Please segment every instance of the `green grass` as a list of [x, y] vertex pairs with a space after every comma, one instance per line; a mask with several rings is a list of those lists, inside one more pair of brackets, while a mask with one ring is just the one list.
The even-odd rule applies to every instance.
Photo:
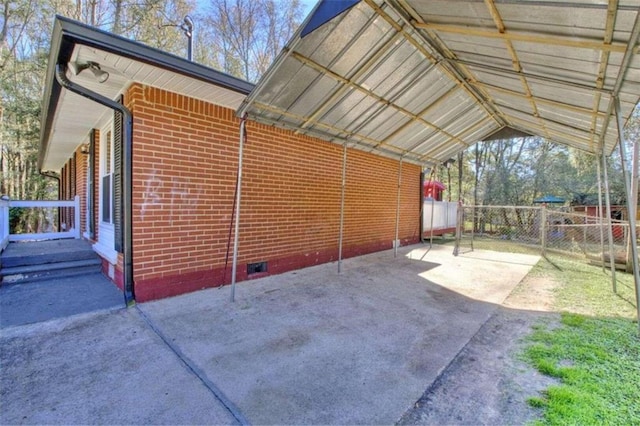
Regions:
[[[532, 335], [528, 336], [522, 358], [543, 374], [556, 378], [558, 384], [549, 388], [541, 395], [528, 398], [529, 405], [541, 410], [541, 418], [536, 424], [565, 425], [640, 425], [640, 342], [636, 315], [634, 282], [632, 275], [617, 271], [616, 276], [617, 293], [613, 292], [610, 270], [588, 264], [582, 259], [550, 253], [531, 270], [528, 277], [549, 279], [558, 284], [554, 287], [552, 303], [555, 311], [561, 312], [560, 323], [550, 322], [540, 322], [533, 327]], [[474, 243], [474, 248], [515, 253], [540, 254], [538, 247], [530, 247], [503, 240], [477, 239]], [[452, 240], [442, 242], [446, 244], [453, 244]]]
[[557, 311], [578, 313], [590, 316], [605, 317], [623, 317], [629, 319], [636, 319], [635, 294], [633, 275], [618, 271], [616, 275], [617, 293], [613, 293], [610, 271], [588, 264], [582, 260], [551, 254], [544, 258], [530, 271], [531, 276], [540, 276], [549, 278], [560, 284], [555, 290], [553, 304]]
[[543, 417], [538, 424], [578, 424], [582, 425], [601, 424], [623, 425], [640, 423], [640, 340], [637, 336], [637, 323], [625, 318], [594, 318], [572, 313], [563, 313], [560, 327], [553, 328], [539, 327], [528, 338], [529, 344], [524, 353], [524, 358], [542, 373], [558, 379], [560, 384], [548, 388], [542, 397], [529, 398], [529, 404], [543, 409]]
[[561, 284], [555, 288], [553, 304], [556, 310], [562, 312], [559, 326], [539, 324], [530, 336], [523, 357], [541, 373], [558, 379], [558, 384], [547, 389], [542, 396], [529, 399], [529, 405], [542, 409], [542, 418], [538, 424], [577, 424], [581, 425], [604, 424], [640, 424], [640, 342], [636, 317], [635, 294], [632, 275], [617, 272], [617, 293], [613, 293], [610, 272], [576, 259], [555, 255], [541, 259], [531, 272], [531, 276], [544, 277]]
[[[554, 291], [554, 307], [559, 311], [566, 311], [594, 316], [620, 316], [632, 319], [636, 318], [635, 297], [633, 275], [616, 271], [616, 280], [617, 292], [613, 293], [610, 270], [588, 264], [584, 259], [556, 253], [549, 253], [545, 258], [541, 259], [528, 275], [532, 276], [546, 277], [562, 284]], [[500, 240], [480, 238], [474, 240], [474, 249], [489, 250], [513, 253], [540, 255], [540, 248], [535, 246], [529, 246], [507, 240]], [[454, 245], [456, 240], [451, 239], [434, 239], [434, 243]], [[462, 252], [470, 251], [468, 244], [460, 248]]]

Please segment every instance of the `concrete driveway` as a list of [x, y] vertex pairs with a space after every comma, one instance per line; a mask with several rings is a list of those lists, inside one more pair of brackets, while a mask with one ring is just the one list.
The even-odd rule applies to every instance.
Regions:
[[91, 314], [26, 326], [6, 328], [1, 332], [2, 362], [0, 423], [179, 423], [183, 424], [240, 423], [269, 424], [393, 424], [413, 405], [537, 261], [534, 256], [475, 251], [454, 258], [449, 247], [435, 247], [428, 251], [422, 245], [400, 248], [397, 260], [390, 251], [345, 260], [341, 274], [330, 264], [238, 284], [235, 303], [229, 303], [230, 288], [207, 290], [164, 300], [142, 304], [133, 309]]

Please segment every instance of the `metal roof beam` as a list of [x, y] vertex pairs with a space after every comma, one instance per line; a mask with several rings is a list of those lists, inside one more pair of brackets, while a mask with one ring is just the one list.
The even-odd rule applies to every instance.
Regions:
[[[374, 147], [378, 141], [356, 133], [347, 131], [344, 129], [340, 128], [321, 122], [316, 121], [312, 123], [314, 126], [323, 128], [327, 130], [337, 133], [331, 137], [336, 138], [340, 138], [345, 139], [354, 137], [364, 141], [369, 141]], [[308, 118], [270, 105], [268, 105], [258, 101], [254, 101], [254, 106], [265, 111], [284, 116], [297, 121], [303, 122], [309, 119]], [[344, 134], [344, 137], [339, 135]], [[255, 117], [257, 116], [250, 114]]]
[[[589, 139], [582, 138], [578, 137], [574, 134], [569, 134], [552, 129], [549, 129], [549, 132], [553, 137], [562, 139], [566, 141], [571, 141], [575, 144], [584, 146], [589, 144]], [[524, 129], [530, 133], [534, 133], [539, 136], [541, 136], [541, 129], [537, 125], [533, 123], [519, 118], [513, 117], [513, 121], [520, 124], [520, 127]], [[581, 149], [586, 150], [585, 147]]]
[[378, 102], [392, 108], [401, 113], [426, 126], [436, 130], [449, 138], [458, 141], [456, 137], [450, 134], [438, 126], [425, 120], [421, 117], [390, 101], [378, 95], [371, 90], [365, 88], [351, 80], [341, 76], [321, 65], [297, 52], [291, 52], [291, 57], [296, 59], [313, 69], [327, 76], [332, 78], [341, 83], [361, 92], [366, 95], [374, 99]]
[[[549, 135], [546, 129], [545, 123], [541, 120], [536, 102], [534, 101], [530, 86], [524, 74], [522, 73], [523, 69], [516, 51], [511, 41], [507, 39], [505, 42], [510, 55], [512, 59], [513, 68], [519, 75], [520, 80], [526, 95], [525, 97], [529, 102], [532, 108], [534, 117], [537, 117], [545, 132], [545, 136], [549, 139]], [[506, 31], [506, 27], [498, 10], [493, 0], [485, 0], [485, 3], [489, 10], [489, 11], [500, 34], [504, 34]]]
[[447, 59], [446, 61], [465, 65], [469, 67], [481, 69], [492, 73], [510, 75], [518, 78], [522, 75], [529, 79], [533, 79], [549, 83], [581, 90], [591, 93], [594, 92], [611, 95], [612, 91], [594, 86], [585, 85], [568, 80], [564, 80], [546, 76], [523, 72], [517, 72], [513, 70], [465, 60], [455, 59]]
[[550, 46], [561, 46], [595, 50], [621, 53], [625, 52], [627, 45], [618, 43], [612, 44], [607, 44], [599, 40], [577, 39], [565, 37], [557, 35], [549, 36], [528, 33], [516, 32], [507, 32], [501, 33], [475, 27], [471, 27], [442, 24], [422, 23], [415, 21], [411, 23], [417, 28], [432, 31], [487, 38], [549, 45]]
[[605, 138], [611, 117], [614, 109], [615, 99], [618, 95], [627, 73], [629, 65], [636, 49], [633, 47], [637, 44], [640, 33], [640, 8], [637, 9], [636, 17], [626, 50], [619, 68], [619, 72], [612, 93], [613, 96], [610, 98], [606, 116], [602, 126], [602, 133], [600, 134], [599, 143], [604, 155], [604, 148]]
[[[588, 108], [580, 107], [549, 99], [534, 96], [535, 101], [540, 104], [545, 104], [581, 114], [588, 114], [589, 116], [602, 117], [606, 116], [604, 112], [596, 111], [595, 112]], [[501, 87], [485, 83], [479, 82], [475, 84], [488, 90], [492, 90], [513, 96], [523, 98], [529, 98], [525, 94]]]
[[[500, 125], [505, 125], [505, 119], [501, 115], [493, 106], [490, 101], [486, 99], [471, 86], [464, 77], [457, 75], [455, 69], [450, 69], [446, 63], [442, 63], [442, 58], [438, 58], [430, 52], [419, 42], [405, 30], [379, 6], [372, 0], [362, 0], [397, 31], [401, 33], [405, 38], [411, 44], [430, 61], [438, 66], [441, 71], [456, 84], [458, 85], [487, 112], [487, 114], [495, 120]], [[411, 21], [405, 18], [396, 9], [396, 11], [405, 24], [411, 26]], [[406, 5], [404, 6], [405, 10], [410, 7]], [[423, 43], [428, 44], [424, 39]]]
[[[352, 80], [357, 80], [366, 72], [370, 69], [373, 64], [386, 54], [393, 45], [400, 37], [400, 33], [396, 33], [375, 52], [361, 67], [347, 77]], [[345, 93], [348, 86], [342, 86], [340, 87], [309, 116], [309, 120], [304, 122], [300, 127], [303, 129], [309, 126], [311, 122], [317, 120], [320, 116], [326, 112], [328, 106], [332, 105], [337, 99]], [[342, 57], [346, 49], [346, 47], [342, 49], [341, 54], [336, 56], [333, 62]], [[357, 37], [353, 37], [349, 46], [354, 43]], [[362, 31], [369, 27], [367, 26], [363, 26]], [[301, 132], [299, 128], [296, 132], [297, 133]]]
[[[548, 118], [542, 118], [547, 122], [572, 130], [572, 131], [584, 133], [590, 135], [590, 131], [583, 128], [577, 127]], [[520, 110], [514, 107], [507, 105], [501, 104], [502, 107], [520, 114], [526, 115], [530, 115], [528, 112]]]
[[[610, 0], [608, 4], [604, 41], [605, 44], [611, 44], [615, 25], [616, 14], [618, 5], [618, 0]], [[610, 54], [610, 52], [602, 51], [600, 57], [600, 61], [597, 79], [596, 80], [596, 87], [601, 88], [603, 87]], [[598, 116], [594, 115], [591, 124], [591, 134], [592, 132], [590, 148], [593, 152], [596, 152], [596, 148], [594, 144], [596, 137]], [[601, 99], [601, 93], [595, 93], [592, 110], [594, 112], [599, 111], [599, 107]]]
[[[454, 86], [442, 95], [442, 96], [419, 112], [417, 115], [422, 116], [438, 105], [445, 100], [448, 99], [449, 95], [459, 89], [459, 86]], [[379, 145], [387, 144], [389, 140], [390, 140], [399, 134], [415, 122], [413, 120], [409, 120], [399, 127], [384, 139], [380, 143]]]
[[[379, 141], [363, 135], [351, 132], [320, 122], [315, 122], [314, 126], [321, 127], [337, 134], [323, 133], [322, 131], [307, 128], [304, 133], [335, 143], [336, 140], [353, 142], [363, 149], [374, 151], [382, 152], [395, 158], [405, 158], [415, 163], [420, 164], [425, 161], [438, 161], [429, 157], [424, 159], [416, 154], [392, 145], [387, 145], [383, 147], [375, 147]], [[297, 121], [304, 121], [305, 117], [262, 103], [258, 101], [254, 101], [253, 106], [272, 113], [284, 116]], [[249, 113], [250, 117], [258, 121], [282, 127], [287, 127], [283, 123], [277, 120], [264, 117]]]

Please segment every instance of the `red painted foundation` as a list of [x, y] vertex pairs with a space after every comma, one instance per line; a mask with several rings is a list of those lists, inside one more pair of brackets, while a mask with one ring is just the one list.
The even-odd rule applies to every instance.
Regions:
[[[134, 290], [136, 302], [144, 302], [174, 296], [207, 288], [219, 287], [231, 283], [231, 264], [226, 268], [220, 268], [174, 275], [167, 277], [136, 281]], [[338, 248], [321, 251], [315, 251], [274, 259], [265, 259], [268, 263], [267, 272], [264, 272], [248, 275], [246, 264], [239, 264], [236, 276], [236, 282], [269, 276], [338, 260]], [[347, 247], [343, 247], [343, 258], [348, 258], [380, 251], [392, 248], [391, 242], [375, 242], [370, 244]], [[403, 245], [419, 243], [419, 238], [413, 237], [400, 240]]]

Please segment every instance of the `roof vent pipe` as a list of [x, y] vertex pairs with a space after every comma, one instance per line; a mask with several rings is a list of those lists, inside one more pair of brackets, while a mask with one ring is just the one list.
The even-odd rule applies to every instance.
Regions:
[[193, 42], [193, 32], [194, 24], [192, 19], [187, 15], [184, 19], [182, 24], [180, 26], [188, 40], [187, 59], [192, 62]]

